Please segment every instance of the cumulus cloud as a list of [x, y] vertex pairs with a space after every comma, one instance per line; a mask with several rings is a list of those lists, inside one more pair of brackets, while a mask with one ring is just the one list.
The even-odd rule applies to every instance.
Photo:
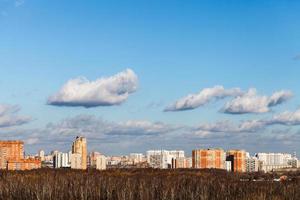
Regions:
[[107, 78], [101, 78], [95, 81], [90, 81], [85, 78], [77, 78], [69, 80], [57, 93], [49, 97], [47, 102], [49, 105], [62, 106], [80, 106], [88, 108], [90, 107], [118, 105], [126, 101], [130, 94], [136, 91], [138, 83], [138, 76], [130, 69], [128, 69], [115, 75]]
[[270, 108], [278, 105], [288, 100], [293, 96], [291, 92], [290, 91], [286, 91], [284, 90], [276, 92], [271, 96], [270, 97], [266, 96], [261, 96], [257, 95], [257, 92], [255, 88], [250, 88], [248, 92], [240, 96], [238, 96], [232, 100], [226, 103], [222, 110], [221, 111], [225, 113], [232, 114], [236, 114], [257, 113], [265, 113], [270, 111]]
[[26, 116], [19, 116], [18, 113], [20, 109], [20, 107], [18, 106], [9, 105], [5, 104], [0, 104], [0, 128], [2, 128], [16, 126], [22, 125], [31, 121], [31, 118]]
[[178, 111], [189, 110], [194, 109], [207, 104], [212, 101], [217, 99], [221, 99], [227, 97], [234, 97], [242, 94], [242, 91], [238, 88], [226, 89], [222, 86], [217, 86], [210, 88], [206, 88], [200, 91], [199, 93], [195, 94], [191, 94], [178, 100], [174, 103], [166, 108], [164, 111]]

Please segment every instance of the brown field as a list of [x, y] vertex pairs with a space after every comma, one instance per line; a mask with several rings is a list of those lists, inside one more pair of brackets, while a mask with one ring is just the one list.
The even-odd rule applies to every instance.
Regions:
[[[211, 200], [215, 199], [228, 200], [239, 200], [243, 199], [250, 200], [300, 200], [300, 173], [296, 172], [288, 174], [289, 180], [284, 182], [276, 182], [271, 180], [279, 177], [279, 174], [235, 174], [217, 170], [161, 170], [147, 169], [98, 171], [92, 170], [85, 171], [67, 170], [59, 170], [41, 169], [39, 170], [12, 172], [0, 171], [0, 199], [10, 200], [11, 199], [32, 199], [47, 200], [45, 199], [66, 200], [79, 199], [86, 200], [96, 199], [119, 200], [133, 200], [137, 199], [146, 200], [183, 200], [188, 199], [195, 200], [199, 199], [204, 200]], [[252, 181], [253, 179], [261, 181]]]

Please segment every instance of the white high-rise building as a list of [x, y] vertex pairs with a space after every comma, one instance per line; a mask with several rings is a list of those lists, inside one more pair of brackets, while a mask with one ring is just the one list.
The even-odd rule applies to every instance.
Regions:
[[267, 172], [271, 171], [275, 169], [285, 168], [289, 168], [293, 167], [289, 164], [289, 160], [293, 159], [291, 154], [283, 153], [257, 153], [256, 156], [261, 163], [260, 170], [266, 172]]
[[69, 153], [65, 153], [59, 152], [54, 155], [53, 164], [55, 169], [56, 168], [67, 168], [71, 167], [71, 159], [70, 155], [71, 155], [69, 151]]
[[151, 151], [147, 151], [147, 161], [151, 168], [159, 168], [164, 169], [171, 168], [172, 164], [172, 159], [183, 158], [184, 158], [184, 151], [179, 150], [181, 151], [174, 150], [176, 151], [158, 150], [149, 150]]
[[260, 160], [259, 162], [258, 158], [254, 157], [247, 157], [246, 160], [246, 172], [258, 172], [259, 170], [259, 164]]

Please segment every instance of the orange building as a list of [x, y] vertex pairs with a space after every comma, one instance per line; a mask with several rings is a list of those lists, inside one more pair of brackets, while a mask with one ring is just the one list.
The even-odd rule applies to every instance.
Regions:
[[0, 169], [15, 170], [29, 170], [39, 168], [41, 167], [41, 161], [38, 159], [25, 159], [24, 156], [24, 142], [22, 141], [0, 141]]
[[41, 161], [38, 159], [22, 159], [18, 160], [8, 160], [7, 163], [7, 170], [29, 170], [41, 168]]
[[225, 155], [224, 150], [220, 149], [201, 149], [197, 150], [193, 150], [192, 153], [192, 164], [193, 168], [203, 169], [207, 168], [224, 169], [225, 157]]
[[20, 141], [0, 141], [0, 169], [6, 169], [7, 167], [7, 161], [10, 160], [19, 160], [24, 158], [24, 142]]
[[176, 169], [191, 168], [192, 167], [191, 163], [191, 159], [190, 158], [180, 157], [178, 158], [172, 158], [172, 163], [171, 167], [172, 169]]
[[227, 153], [227, 161], [231, 161], [232, 171], [235, 172], [246, 172], [246, 152], [243, 150], [229, 150]]

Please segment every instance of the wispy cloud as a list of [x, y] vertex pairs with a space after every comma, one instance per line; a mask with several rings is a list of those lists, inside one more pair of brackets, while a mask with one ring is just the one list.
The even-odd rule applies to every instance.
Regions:
[[90, 107], [118, 105], [126, 101], [130, 94], [131, 94], [137, 90], [138, 82], [138, 76], [130, 69], [128, 69], [115, 75], [107, 78], [101, 78], [94, 81], [90, 81], [85, 78], [77, 78], [69, 80], [57, 93], [49, 97], [47, 102], [49, 105], [62, 106], [80, 106], [88, 108]]
[[300, 60], [300, 54], [299, 54], [295, 56], [292, 58], [295, 60]]
[[14, 4], [16, 8], [17, 7], [22, 6], [25, 2], [25, 0], [16, 0]]
[[19, 106], [15, 106], [4, 104], [0, 104], [0, 128], [10, 127], [15, 126], [19, 126], [27, 123], [31, 121], [31, 118], [27, 116], [22, 116], [18, 115], [19, 110], [20, 112], [20, 108]]

